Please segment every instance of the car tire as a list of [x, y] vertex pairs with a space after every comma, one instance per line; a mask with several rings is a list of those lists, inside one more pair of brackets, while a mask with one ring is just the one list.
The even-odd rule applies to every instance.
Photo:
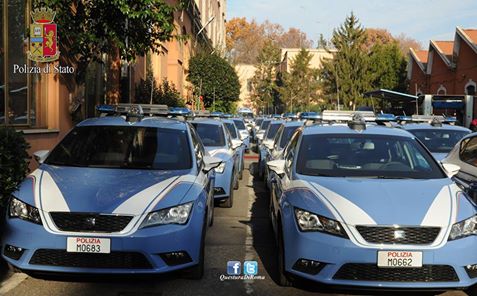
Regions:
[[277, 234], [278, 234], [278, 253], [279, 253], [277, 257], [278, 261], [278, 284], [281, 286], [285, 287], [289, 287], [293, 286], [293, 284], [285, 270], [285, 257], [284, 246], [282, 230], [281, 223], [279, 223]]
[[222, 206], [226, 208], [232, 208], [233, 205], [234, 191], [232, 184], [231, 184], [230, 188], [230, 192], [229, 196], [225, 201], [221, 203], [221, 207]]
[[211, 211], [211, 216], [210, 220], [208, 224], [209, 227], [212, 227], [214, 223], [214, 203], [212, 203], [211, 209], [208, 210]]
[[243, 178], [243, 170], [245, 169], [241, 168], [239, 175], [239, 180], [242, 180]]
[[474, 285], [470, 287], [465, 290], [465, 293], [470, 296], [477, 296], [477, 285]]
[[199, 263], [196, 265], [186, 270], [183, 275], [183, 278], [187, 279], [196, 280], [200, 280], [203, 278], [205, 267], [205, 239], [207, 220], [207, 213], [204, 218], [204, 222], [202, 231], [200, 247], [199, 254]]
[[233, 190], [238, 190], [239, 188], [239, 175], [238, 175], [234, 177], [233, 188]]

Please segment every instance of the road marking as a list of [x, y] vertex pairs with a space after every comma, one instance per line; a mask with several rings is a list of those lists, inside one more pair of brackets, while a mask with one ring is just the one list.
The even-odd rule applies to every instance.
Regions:
[[0, 285], [0, 295], [4, 295], [15, 288], [22, 282], [28, 278], [28, 275], [21, 273], [14, 273], [5, 281]]
[[[245, 253], [244, 261], [249, 261], [254, 260], [255, 256], [253, 245], [253, 238], [251, 226], [250, 222], [251, 220], [252, 206], [253, 206], [255, 193], [254, 194], [253, 186], [248, 186], [248, 210], [247, 214], [248, 222], [246, 225]], [[244, 282], [245, 290], [248, 295], [252, 295], [254, 292], [253, 287], [254, 279], [245, 279]], [[247, 185], [253, 185], [253, 177], [249, 172], [248, 176]]]

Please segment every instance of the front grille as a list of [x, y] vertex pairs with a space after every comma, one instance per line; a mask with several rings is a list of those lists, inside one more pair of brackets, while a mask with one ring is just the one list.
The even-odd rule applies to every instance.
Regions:
[[52, 212], [51, 216], [58, 229], [63, 231], [82, 232], [97, 232], [110, 233], [122, 231], [129, 223], [132, 220], [133, 216], [105, 215], [98, 214], [78, 213]]
[[423, 245], [432, 244], [437, 237], [440, 231], [440, 227], [391, 227], [369, 226], [356, 226], [356, 228], [364, 239], [369, 243], [384, 244], [402, 244]]
[[152, 267], [150, 263], [143, 254], [135, 252], [112, 252], [108, 254], [88, 253], [69, 253], [64, 250], [46, 249], [38, 249], [33, 255], [29, 263], [35, 265], [42, 265], [68, 267], [89, 268], [99, 268], [122, 269], [151, 269]]
[[370, 281], [393, 282], [453, 282], [460, 281], [455, 271], [451, 266], [443, 265], [424, 265], [419, 268], [380, 268], [375, 264], [364, 264], [350, 263], [342, 266], [333, 278], [339, 280]]

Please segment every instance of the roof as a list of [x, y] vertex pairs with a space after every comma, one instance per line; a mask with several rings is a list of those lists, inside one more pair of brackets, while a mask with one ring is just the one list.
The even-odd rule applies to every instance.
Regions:
[[431, 46], [435, 48], [439, 55], [445, 63], [449, 66], [451, 66], [452, 62], [452, 58], [454, 45], [454, 41], [432, 41], [431, 39]]
[[465, 29], [458, 27], [457, 26], [456, 35], [457, 35], [461, 37], [474, 51], [475, 52], [477, 53], [477, 29]]
[[469, 38], [471, 42], [477, 45], [477, 29], [463, 29], [463, 30]]
[[381, 98], [382, 99], [391, 100], [401, 102], [415, 102], [418, 97], [413, 95], [408, 94], [394, 91], [385, 89], [378, 89], [380, 90], [376, 90], [364, 93], [364, 96], [367, 97]]
[[410, 50], [410, 54], [411, 56], [416, 62], [422, 71], [425, 72], [426, 66], [427, 68], [428, 58], [428, 54], [429, 54], [428, 50], [415, 50], [411, 48]]
[[460, 126], [446, 124], [442, 124], [442, 126], [432, 126], [431, 124], [425, 123], [408, 123], [410, 124], [405, 124], [399, 127], [406, 130], [415, 130], [432, 129], [436, 129], [447, 130], [458, 131], [469, 132], [471, 131], [467, 128]]
[[187, 125], [182, 121], [176, 119], [172, 119], [161, 117], [144, 117], [141, 121], [132, 123], [126, 121], [124, 116], [105, 116], [107, 117], [90, 118], [81, 122], [76, 126], [123, 126], [146, 127], [166, 128], [170, 129], [185, 130], [187, 129]]
[[281, 124], [285, 122], [284, 120], [272, 120], [270, 124], [271, 125]]
[[372, 135], [395, 136], [413, 138], [414, 136], [408, 132], [402, 129], [392, 128], [375, 125], [369, 124], [365, 130], [359, 132], [354, 130], [350, 128], [346, 125], [314, 125], [305, 127], [303, 134], [305, 135], [324, 134], [340, 134], [363, 135]]
[[305, 122], [303, 121], [286, 121], [281, 124], [284, 125], [286, 127], [301, 126], [305, 125]]

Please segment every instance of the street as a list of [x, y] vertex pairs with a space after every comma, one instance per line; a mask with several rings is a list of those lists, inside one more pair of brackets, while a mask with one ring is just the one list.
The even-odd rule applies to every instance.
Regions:
[[[233, 208], [229, 209], [216, 207], [214, 224], [208, 231], [206, 241], [206, 268], [204, 277], [201, 281], [186, 280], [173, 275], [169, 275], [156, 278], [114, 278], [116, 277], [87, 279], [70, 278], [62, 280], [45, 280], [28, 277], [22, 274], [13, 274], [0, 285], [0, 293], [9, 296], [46, 295], [60, 295], [64, 296], [75, 295], [118, 295], [122, 296], [143, 295], [155, 296], [164, 295], [290, 295], [298, 296], [305, 295], [342, 295], [335, 291], [327, 291], [323, 293], [323, 289], [304, 285], [297, 288], [284, 288], [276, 285], [276, 248], [270, 222], [268, 216], [268, 194], [264, 187], [263, 182], [255, 180], [247, 168], [254, 169], [256, 158], [248, 154], [244, 173], [238, 190], [235, 195]], [[259, 265], [258, 276], [265, 276], [264, 280], [232, 280], [220, 281], [220, 275], [226, 275], [226, 265], [229, 260], [243, 261], [248, 260], [257, 260]], [[459, 295], [466, 295], [462, 292], [446, 292], [444, 296]], [[380, 292], [376, 295], [389, 295], [389, 293]], [[352, 295], [360, 295], [358, 292]]]

